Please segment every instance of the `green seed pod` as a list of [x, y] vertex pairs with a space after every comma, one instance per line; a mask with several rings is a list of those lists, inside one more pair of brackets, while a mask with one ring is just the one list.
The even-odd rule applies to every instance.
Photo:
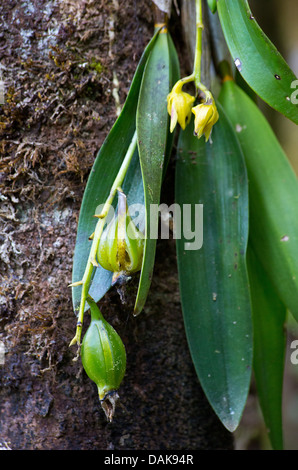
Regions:
[[97, 253], [97, 258], [99, 263], [103, 268], [116, 273], [123, 273], [128, 274], [136, 272], [141, 269], [144, 243], [144, 235], [137, 229], [128, 212], [126, 200], [126, 196], [119, 190], [118, 197], [118, 214], [106, 228], [103, 233], [100, 240]]
[[84, 337], [81, 348], [81, 358], [83, 366], [89, 378], [96, 383], [98, 388], [99, 398], [108, 420], [112, 421], [118, 396], [117, 391], [125, 374], [126, 366], [126, 354], [124, 345], [120, 337], [111, 325], [104, 319], [95, 302], [89, 297], [87, 298], [91, 311], [91, 323]]

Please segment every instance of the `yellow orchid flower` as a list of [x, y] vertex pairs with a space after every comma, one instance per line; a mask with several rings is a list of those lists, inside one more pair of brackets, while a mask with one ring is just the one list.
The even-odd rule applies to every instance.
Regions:
[[190, 119], [191, 113], [191, 108], [196, 98], [187, 93], [182, 91], [183, 81], [179, 80], [174, 86], [172, 90], [169, 94], [167, 98], [167, 109], [169, 114], [171, 118], [170, 125], [170, 132], [173, 132], [178, 122], [182, 129], [184, 130], [186, 126]]
[[195, 122], [194, 129], [195, 134], [199, 139], [205, 133], [205, 139], [206, 143], [209, 140], [212, 128], [219, 118], [219, 115], [215, 103], [213, 96], [210, 92], [206, 92], [206, 101], [192, 108], [192, 112], [194, 113], [195, 117]]

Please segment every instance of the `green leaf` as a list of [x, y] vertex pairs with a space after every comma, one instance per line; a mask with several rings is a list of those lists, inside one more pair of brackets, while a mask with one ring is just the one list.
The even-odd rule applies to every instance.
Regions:
[[250, 238], [252, 246], [273, 284], [281, 300], [291, 312], [298, 322], [298, 185], [297, 178], [277, 139], [267, 121], [257, 106], [233, 81], [226, 81], [222, 87], [219, 99], [222, 104], [236, 131], [246, 161], [249, 183], [250, 209]]
[[266, 102], [272, 107], [293, 121], [298, 125], [298, 104], [291, 100], [291, 96], [293, 92], [293, 82], [297, 80], [294, 74], [275, 47], [261, 29], [252, 15], [247, 0], [219, 0], [217, 5], [220, 20], [227, 44], [235, 64], [242, 76], [252, 89]]
[[[105, 202], [131, 141], [136, 128], [136, 115], [137, 103], [143, 74], [146, 63], [157, 37], [158, 32], [148, 44], [141, 58], [134, 76], [126, 101], [120, 114], [102, 146], [96, 158], [90, 173], [84, 193], [80, 213], [78, 225], [76, 243], [74, 252], [72, 282], [82, 280], [88, 258], [91, 245], [90, 236], [94, 231], [96, 224], [94, 216], [97, 207]], [[111, 285], [112, 273], [100, 267], [95, 269], [91, 287], [90, 294], [96, 302], [102, 298]], [[138, 202], [142, 203], [143, 197], [142, 179], [138, 167], [138, 159], [136, 154], [127, 175], [127, 183], [134, 192], [134, 197], [130, 195], [128, 189], [128, 198], [131, 202]], [[81, 286], [72, 287], [73, 311], [78, 312], [81, 295]], [[134, 176], [139, 183], [137, 191], [135, 183], [133, 187], [129, 182]], [[127, 191], [124, 183], [123, 189]]]
[[208, 5], [210, 9], [213, 14], [216, 13], [217, 9], [217, 0], [207, 0]]
[[[176, 49], [170, 34], [168, 34], [168, 40], [170, 59], [170, 90], [179, 79], [180, 77], [180, 67], [179, 60]], [[164, 164], [163, 175], [164, 179], [166, 172], [171, 155], [174, 141], [176, 133], [174, 132], [171, 133], [168, 125], [167, 141], [166, 144], [166, 150]]]
[[[190, 222], [182, 209], [184, 204], [190, 204], [194, 212], [195, 204], [203, 204], [203, 246], [199, 249], [190, 249], [190, 241], [183, 231], [181, 239], [177, 238], [177, 252], [181, 299], [186, 333], [192, 358], [200, 382], [211, 405], [222, 422], [231, 431], [235, 430], [240, 420], [247, 397], [250, 382], [252, 361], [252, 326], [249, 290], [246, 266], [246, 252], [248, 233], [248, 188], [246, 171], [241, 150], [234, 132], [220, 105], [218, 105], [219, 119], [212, 131], [212, 143], [193, 137], [193, 128], [191, 124], [180, 135], [178, 147], [178, 159], [176, 169], [176, 201], [180, 206], [183, 214], [182, 227]], [[192, 230], [198, 231], [201, 226], [195, 227], [193, 221]]]
[[171, 82], [177, 78], [177, 60], [174, 49], [168, 34], [162, 31], [158, 37], [148, 60], [144, 73], [139, 97], [137, 113], [137, 124], [138, 146], [144, 187], [146, 218], [144, 254], [136, 302], [134, 311], [134, 315], [138, 315], [142, 310], [145, 304], [152, 280], [155, 258], [156, 242], [155, 231], [158, 227], [158, 212], [153, 213], [150, 209], [153, 205], [159, 206], [160, 194], [164, 172], [171, 150], [173, 139], [169, 134], [167, 107], [167, 96], [172, 86]]
[[260, 404], [272, 446], [276, 450], [283, 450], [282, 408], [282, 401], [283, 379], [286, 339], [284, 326], [286, 318], [286, 308], [280, 300], [270, 280], [249, 244], [248, 253], [248, 268], [250, 283], [253, 317], [254, 357], [254, 370], [257, 390]]

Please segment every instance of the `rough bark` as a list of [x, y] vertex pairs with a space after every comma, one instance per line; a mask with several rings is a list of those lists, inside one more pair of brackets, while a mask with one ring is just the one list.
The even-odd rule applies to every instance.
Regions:
[[[121, 403], [111, 424], [107, 423], [98, 401], [96, 388], [83, 371], [80, 361], [73, 361], [76, 351], [67, 347], [74, 334], [76, 320], [72, 310], [71, 294], [67, 286], [71, 279], [72, 259], [80, 204], [87, 177], [95, 156], [116, 117], [117, 105], [123, 104], [138, 60], [153, 31], [151, 1], [63, 0], [4, 1], [0, 7], [3, 23], [0, 39], [1, 70], [6, 89], [6, 103], [0, 109], [0, 277], [0, 339], [5, 345], [5, 363], [0, 366], [0, 446], [21, 449], [232, 449], [232, 437], [222, 426], [211, 409], [199, 385], [190, 357], [185, 336], [180, 304], [174, 241], [158, 241], [154, 278], [145, 311], [136, 319], [131, 316], [132, 298], [136, 285], [136, 279], [130, 286], [126, 305], [121, 304], [118, 292], [112, 289], [100, 303], [102, 312], [120, 334], [127, 349], [127, 373], [120, 391]], [[162, 199], [170, 204], [173, 199], [173, 165], [170, 165]], [[173, 28], [177, 31], [178, 17], [174, 15]]]

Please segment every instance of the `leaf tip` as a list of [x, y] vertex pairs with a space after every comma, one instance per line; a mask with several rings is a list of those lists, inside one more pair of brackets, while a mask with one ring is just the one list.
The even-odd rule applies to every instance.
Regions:
[[239, 424], [240, 423], [236, 420], [233, 420], [233, 418], [229, 418], [229, 419], [222, 420], [222, 422], [225, 427], [229, 432], [233, 433], [237, 428]]

